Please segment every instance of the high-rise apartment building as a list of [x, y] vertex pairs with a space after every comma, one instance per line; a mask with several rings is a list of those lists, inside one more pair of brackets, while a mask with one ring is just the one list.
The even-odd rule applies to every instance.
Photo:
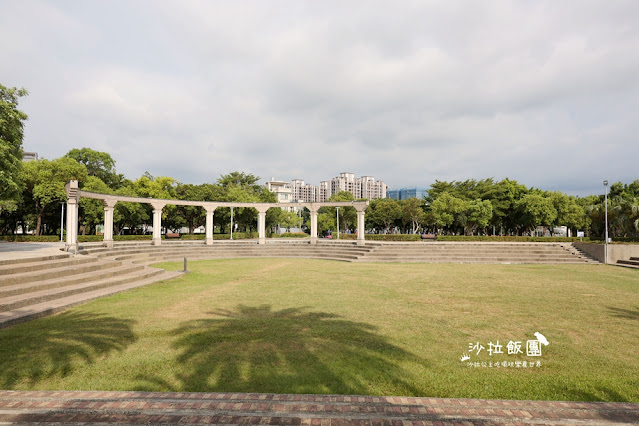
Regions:
[[[288, 184], [291, 196], [291, 201], [320, 202], [324, 202], [333, 195], [341, 191], [347, 191], [352, 193], [356, 199], [364, 198], [369, 199], [386, 198], [387, 185], [382, 181], [375, 181], [374, 176], [363, 176], [359, 178], [355, 177], [354, 173], [345, 172], [332, 179], [327, 181], [321, 181], [319, 186], [309, 184], [300, 179], [295, 179], [288, 183], [281, 181], [276, 181], [272, 180], [266, 184], [268, 189], [274, 192], [279, 192], [279, 188], [286, 191], [282, 184]], [[279, 184], [274, 186], [274, 181]]]

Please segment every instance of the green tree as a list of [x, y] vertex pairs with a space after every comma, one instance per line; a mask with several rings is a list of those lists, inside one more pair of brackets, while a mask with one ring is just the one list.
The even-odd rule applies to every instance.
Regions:
[[377, 199], [372, 201], [369, 206], [366, 217], [367, 217], [371, 228], [383, 228], [386, 235], [389, 232], [390, 228], [396, 221], [402, 217], [402, 209], [401, 209], [398, 201], [388, 198], [383, 199]]
[[[354, 229], [357, 219], [357, 214], [354, 207], [339, 207], [339, 224], [340, 230]], [[341, 191], [330, 196], [327, 201], [333, 202], [355, 201], [354, 195], [348, 191]], [[337, 222], [337, 207], [324, 207], [320, 209], [319, 213], [326, 213], [333, 216]], [[337, 224], [335, 223], [334, 227], [329, 229], [337, 229]]]
[[15, 210], [17, 206], [17, 201], [23, 189], [22, 173], [22, 148], [24, 123], [28, 118], [26, 114], [18, 109], [18, 99], [28, 95], [27, 89], [8, 88], [0, 84], [0, 213], [4, 210]]
[[302, 218], [298, 216], [297, 212], [291, 211], [282, 211], [280, 218], [280, 225], [284, 228], [289, 232], [291, 228], [295, 228], [300, 227], [302, 222]]
[[330, 230], [336, 230], [336, 218], [335, 213], [323, 212], [318, 212], [318, 233], [321, 235], [325, 233]]
[[504, 227], [507, 231], [515, 230], [520, 227], [518, 220], [518, 215], [516, 205], [517, 201], [529, 192], [529, 189], [524, 185], [519, 184], [517, 181], [506, 178], [495, 184], [490, 200], [493, 208], [493, 216], [490, 223], [500, 230], [500, 234]]
[[423, 208], [424, 204], [423, 200], [415, 198], [411, 198], [404, 200], [400, 201], [400, 205], [401, 209], [402, 219], [405, 224], [411, 225], [411, 233], [415, 234], [419, 228], [421, 224], [423, 224], [426, 218], [426, 215]]
[[[81, 225], [81, 232], [83, 236], [88, 232], [93, 233], [98, 225], [102, 225], [104, 222], [104, 203], [100, 200], [85, 198], [81, 198], [80, 203], [80, 213], [79, 218]], [[88, 176], [84, 185], [83, 190], [105, 194], [110, 194], [114, 192], [99, 178], [95, 176]], [[115, 211], [114, 213], [114, 223], [115, 221]]]
[[466, 223], [465, 213], [468, 206], [467, 202], [446, 192], [438, 196], [430, 205], [435, 220], [435, 224], [439, 227], [446, 228], [451, 228], [455, 223], [463, 227]]
[[239, 186], [251, 186], [255, 187], [260, 178], [255, 176], [252, 174], [246, 174], [243, 172], [239, 172], [235, 171], [225, 175], [223, 175], [217, 180], [217, 184], [223, 187], [227, 187], [232, 185]]
[[49, 161], [45, 159], [29, 162], [24, 165], [23, 178], [26, 188], [34, 202], [37, 214], [36, 235], [40, 235], [43, 216], [51, 206], [66, 200], [65, 185], [69, 180], [77, 180], [82, 184], [87, 178], [87, 174], [86, 167], [80, 164], [76, 161], [67, 157], [63, 157], [58, 159]]
[[[124, 228], [128, 228], [133, 233], [137, 233], [138, 227], [144, 224], [148, 224], [151, 218], [148, 207], [148, 205], [135, 202], [119, 202], [115, 204], [114, 215], [114, 227], [117, 234], [121, 234]], [[118, 195], [133, 197], [139, 196], [135, 190], [133, 183], [129, 181], [123, 184], [115, 193]]]
[[80, 149], [71, 149], [65, 156], [74, 159], [87, 168], [88, 175], [97, 177], [105, 183], [109, 187], [116, 190], [121, 184], [124, 177], [123, 175], [118, 175], [115, 170], [115, 162], [109, 153], [96, 151], [85, 147]]
[[490, 200], [482, 200], [478, 199], [469, 202], [467, 210], [467, 227], [466, 231], [473, 235], [477, 231], [481, 229], [485, 230], [489, 223], [493, 215], [493, 209]]
[[[205, 224], [206, 216], [206, 212], [202, 207], [196, 206], [185, 206], [180, 205], [176, 206], [176, 214], [181, 217], [183, 222], [189, 229], [189, 234], [193, 233], [194, 229]], [[204, 185], [182, 184], [181, 183], [176, 186], [175, 191], [176, 198], [180, 200], [205, 201], [210, 192], [208, 190], [208, 186]]]
[[555, 220], [557, 216], [557, 211], [554, 206], [552, 200], [539, 194], [532, 193], [524, 196], [516, 203], [517, 209], [519, 213], [519, 222], [524, 230], [528, 232], [532, 232], [539, 226], [550, 226]]

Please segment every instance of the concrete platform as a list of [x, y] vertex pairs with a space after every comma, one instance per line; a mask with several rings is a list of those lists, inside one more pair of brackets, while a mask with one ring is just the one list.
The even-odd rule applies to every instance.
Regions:
[[631, 424], [639, 422], [639, 403], [604, 403], [433, 398], [332, 395], [314, 395], [239, 393], [187, 393], [80, 391], [0, 391], [0, 424], [48, 424], [52, 425], [107, 424], [218, 424], [363, 425], [484, 425], [572, 424], [587, 425], [613, 424]]
[[61, 254], [65, 244], [57, 242], [53, 243], [25, 242], [10, 242], [2, 241], [0, 244], [0, 260], [21, 259], [32, 257], [40, 257], [50, 255], [57, 255]]

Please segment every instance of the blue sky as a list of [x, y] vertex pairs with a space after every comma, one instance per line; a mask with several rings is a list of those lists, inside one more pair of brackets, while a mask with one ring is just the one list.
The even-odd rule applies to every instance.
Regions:
[[47, 158], [59, 157], [72, 148], [85, 146], [112, 154], [119, 172], [135, 179], [145, 171], [191, 183], [213, 181], [220, 175], [236, 170], [284, 180], [300, 178], [314, 184], [345, 171], [381, 178], [392, 187], [426, 186], [435, 181], [509, 177], [527, 185], [579, 195], [603, 192], [602, 180], [629, 182], [639, 178], [639, 1], [386, 1], [63, 1], [5, 0], [0, 7], [0, 82], [6, 86], [26, 87], [31, 93], [20, 105], [28, 115], [24, 148]]

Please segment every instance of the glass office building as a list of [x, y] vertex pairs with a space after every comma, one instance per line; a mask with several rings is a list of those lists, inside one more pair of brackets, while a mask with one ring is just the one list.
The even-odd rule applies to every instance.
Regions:
[[416, 198], [423, 199], [427, 194], [428, 188], [424, 187], [409, 187], [407, 188], [403, 188], [396, 190], [387, 190], [387, 198], [398, 200], [404, 200], [410, 198]]

